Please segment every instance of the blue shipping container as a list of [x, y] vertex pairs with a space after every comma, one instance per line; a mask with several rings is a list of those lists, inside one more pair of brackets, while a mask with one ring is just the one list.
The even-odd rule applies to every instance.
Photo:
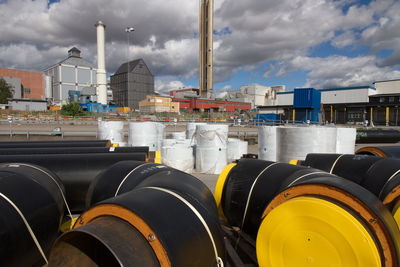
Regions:
[[293, 107], [296, 108], [318, 108], [319, 110], [321, 103], [321, 92], [313, 88], [297, 88], [299, 89], [294, 89], [294, 100]]
[[296, 121], [300, 121], [305, 122], [309, 121], [313, 123], [318, 123], [319, 121], [319, 119], [320, 109], [296, 109], [295, 112]]

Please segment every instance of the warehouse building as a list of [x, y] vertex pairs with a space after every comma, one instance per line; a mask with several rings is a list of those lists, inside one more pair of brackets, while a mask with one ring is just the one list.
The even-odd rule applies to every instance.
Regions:
[[228, 101], [244, 102], [251, 103], [251, 107], [254, 108], [258, 106], [273, 105], [276, 100], [276, 93], [285, 91], [285, 86], [280, 85], [278, 86], [265, 86], [257, 84], [252, 84], [250, 85], [241, 86], [238, 92], [228, 92], [225, 98]]
[[128, 107], [135, 109], [139, 109], [139, 102], [145, 99], [149, 95], [154, 95], [154, 77], [150, 70], [147, 66], [143, 59], [137, 59], [123, 64], [119, 67], [115, 74], [111, 76], [110, 83], [111, 88], [113, 93], [113, 97], [114, 101], [117, 106]]
[[[315, 111], [319, 108], [319, 113], [317, 121], [322, 121], [330, 123], [343, 124], [347, 123], [354, 124], [364, 124], [367, 120], [369, 124], [380, 125], [396, 126], [400, 125], [399, 109], [400, 103], [400, 80], [390, 80], [386, 81], [376, 81], [373, 86], [346, 87], [340, 88], [315, 89], [308, 91], [311, 92], [319, 91], [320, 95], [320, 105], [315, 104], [307, 108], [296, 106], [295, 102], [296, 96], [296, 90], [288, 92], [278, 92], [275, 105], [263, 106], [258, 107], [260, 115], [270, 119], [295, 121], [316, 120]], [[303, 115], [306, 111], [306, 116]]]
[[46, 98], [52, 99], [55, 104], [63, 104], [67, 103], [71, 91], [80, 92], [85, 88], [96, 88], [96, 68], [90, 63], [85, 60], [81, 57], [81, 51], [75, 47], [72, 47], [68, 52], [67, 58], [59, 62], [44, 70], [44, 72], [48, 78], [47, 82], [50, 86], [51, 90], [46, 91]]
[[13, 97], [16, 98], [41, 99], [44, 99], [45, 95], [45, 76], [43, 73], [12, 69], [0, 68], [0, 78], [2, 78], [13, 87], [14, 92], [13, 93]]
[[168, 112], [172, 112], [179, 113], [179, 102], [173, 102], [171, 98], [170, 97], [158, 96], [148, 96], [143, 100], [139, 102], [139, 108], [140, 112], [149, 113]]

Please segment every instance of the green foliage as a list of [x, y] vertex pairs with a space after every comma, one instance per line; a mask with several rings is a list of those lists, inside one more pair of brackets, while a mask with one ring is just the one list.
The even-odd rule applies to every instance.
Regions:
[[8, 98], [12, 98], [11, 85], [8, 84], [4, 79], [0, 78], [0, 104], [4, 104], [8, 103]]
[[80, 116], [84, 114], [86, 112], [84, 112], [78, 102], [72, 102], [68, 104], [62, 106], [61, 110], [61, 114], [63, 115], [76, 117], [74, 116]]

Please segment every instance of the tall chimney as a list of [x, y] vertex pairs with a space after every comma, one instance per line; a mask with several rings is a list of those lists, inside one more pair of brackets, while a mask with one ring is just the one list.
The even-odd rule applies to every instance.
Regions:
[[199, 15], [199, 86], [202, 97], [206, 98], [210, 98], [213, 93], [213, 25], [214, 0], [200, 0]]
[[107, 104], [107, 88], [106, 83], [105, 56], [105, 25], [102, 21], [98, 21], [95, 25], [97, 30], [97, 55], [98, 53], [97, 60], [97, 76], [96, 74], [97, 82], [97, 90], [96, 88], [97, 99], [98, 103], [105, 104]]

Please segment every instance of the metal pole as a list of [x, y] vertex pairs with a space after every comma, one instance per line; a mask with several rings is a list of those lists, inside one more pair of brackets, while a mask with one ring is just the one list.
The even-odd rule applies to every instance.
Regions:
[[126, 95], [124, 92], [123, 97], [123, 104], [124, 106], [128, 106], [127, 99], [125, 99], [125, 95], [126, 97], [128, 96], [129, 86], [129, 82], [130, 64], [129, 54], [130, 46], [130, 36], [129, 36], [131, 32], [135, 31], [136, 30], [132, 27], [126, 27], [125, 32], [126, 30], [127, 36], [127, 58], [128, 62], [127, 71], [127, 86]]

